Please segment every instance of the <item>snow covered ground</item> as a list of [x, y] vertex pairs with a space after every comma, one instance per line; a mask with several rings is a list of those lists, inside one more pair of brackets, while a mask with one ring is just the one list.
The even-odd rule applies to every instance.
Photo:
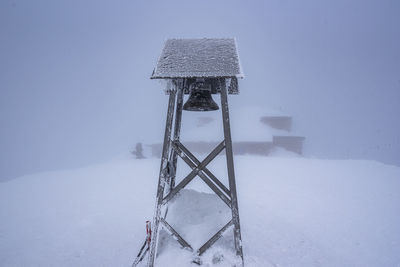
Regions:
[[[289, 157], [263, 157], [237, 156], [235, 160], [245, 262], [245, 266], [400, 266], [400, 168], [371, 161], [349, 160], [324, 160]], [[134, 160], [124, 157], [107, 163], [74, 170], [41, 173], [22, 177], [0, 184], [0, 266], [130, 266], [143, 241], [145, 232], [145, 220], [152, 218], [159, 165], [159, 159]], [[230, 217], [223, 203], [215, 196], [197, 179], [173, 204], [168, 214], [168, 220], [196, 247], [209, 237], [205, 234], [216, 231]], [[158, 258], [159, 266], [188, 266], [191, 258], [190, 252], [184, 251], [161, 232], [165, 244]], [[211, 266], [212, 257], [216, 254], [228, 255], [225, 260], [214, 266], [229, 266], [230, 235], [228, 235], [214, 246], [204, 257], [205, 265]], [[224, 181], [224, 158], [220, 157], [208, 167]], [[182, 168], [178, 174], [182, 177], [189, 169]]]

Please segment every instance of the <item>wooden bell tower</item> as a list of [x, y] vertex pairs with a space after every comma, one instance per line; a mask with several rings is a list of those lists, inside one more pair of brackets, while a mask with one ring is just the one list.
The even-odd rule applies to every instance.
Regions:
[[[168, 39], [165, 44], [160, 57], [150, 79], [166, 79], [168, 84], [166, 92], [169, 96], [168, 108], [157, 191], [155, 211], [152, 226], [152, 235], [148, 245], [148, 266], [153, 267], [155, 264], [159, 231], [161, 226], [179, 242], [181, 246], [194, 252], [200, 257], [210, 247], [229, 229], [233, 229], [235, 249], [243, 267], [243, 255], [241, 241], [241, 235], [234, 167], [228, 103], [228, 94], [238, 94], [238, 78], [243, 78], [240, 66], [235, 39]], [[232, 218], [217, 232], [212, 236], [199, 248], [193, 248], [169, 223], [162, 210], [167, 207], [171, 200], [178, 196], [177, 194], [197, 176], [200, 177], [208, 186], [231, 210]], [[211, 94], [220, 94], [221, 103], [220, 108], [222, 115], [224, 139], [201, 161], [194, 156], [180, 141], [182, 110], [195, 111], [202, 111], [215, 110], [220, 107], [211, 99]], [[225, 186], [206, 166], [224, 149], [226, 154], [226, 161], [229, 184]], [[176, 185], [175, 178], [178, 156], [193, 170]], [[184, 94], [190, 94], [187, 104], [183, 105]]]

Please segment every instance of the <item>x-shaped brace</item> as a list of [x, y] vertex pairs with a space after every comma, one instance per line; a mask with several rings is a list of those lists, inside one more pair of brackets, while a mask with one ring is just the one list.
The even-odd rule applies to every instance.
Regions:
[[[201, 171], [225, 148], [225, 141], [223, 141], [198, 165], [194, 165], [189, 158], [179, 147], [184, 147], [181, 143], [175, 140], [172, 144], [178, 155], [186, 162], [190, 162], [190, 167], [193, 167], [191, 172], [177, 185], [163, 198], [162, 204], [164, 205], [169, 201], [182, 189], [196, 177], [199, 173]], [[176, 144], [180, 144], [179, 146]]]
[[[185, 178], [164, 197], [162, 203], [163, 205], [167, 203], [182, 189], [198, 175], [221, 199], [230, 209], [231, 207], [230, 190], [226, 188], [224, 184], [219, 181], [206, 167], [225, 147], [225, 141], [223, 141], [201, 162], [181, 143], [178, 141], [172, 141], [172, 147], [175, 151], [189, 166], [192, 170]], [[222, 236], [222, 235], [233, 223], [232, 219], [227, 223], [214, 235], [198, 249], [198, 255], [201, 255]], [[192, 251], [193, 249], [188, 242], [183, 239], [176, 230], [172, 228], [164, 218], [161, 218], [161, 222], [165, 227], [176, 239], [183, 247]]]
[[[216, 193], [229, 208], [231, 208], [231, 202], [229, 198], [230, 193], [228, 189], [204, 166], [200, 170], [199, 165], [201, 164], [199, 160], [185, 147], [180, 142], [176, 141], [172, 144], [174, 150], [180, 155], [185, 155], [180, 157], [187, 163], [192, 170], [199, 168], [197, 175]], [[220, 186], [220, 190], [214, 183]], [[221, 189], [225, 191], [223, 192], [221, 191]], [[227, 192], [226, 195], [223, 193]]]

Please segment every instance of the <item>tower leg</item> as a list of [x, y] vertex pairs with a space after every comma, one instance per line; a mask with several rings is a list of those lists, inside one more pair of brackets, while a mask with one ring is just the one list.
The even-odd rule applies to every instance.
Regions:
[[226, 83], [226, 79], [220, 79], [221, 97], [221, 105], [223, 122], [224, 134], [226, 149], [226, 155], [228, 174], [229, 182], [229, 186], [231, 201], [232, 218], [234, 227], [234, 241], [235, 245], [236, 255], [240, 257], [243, 265], [243, 256], [241, 240], [241, 235], [239, 215], [236, 186], [234, 169], [233, 154], [230, 126], [229, 113], [227, 93]]
[[[178, 141], [179, 143], [180, 138], [180, 134], [182, 114], [183, 102], [184, 79], [178, 79], [174, 81], [176, 89], [177, 95], [176, 105], [175, 112], [175, 120], [174, 124], [173, 137], [172, 141]], [[169, 157], [169, 161], [173, 169], [172, 173], [171, 173], [168, 181], [169, 183], [166, 192], [167, 195], [175, 186], [175, 181], [176, 177], [177, 163], [178, 155], [176, 150], [172, 149]], [[168, 207], [165, 207], [164, 219], [167, 217]]]
[[153, 230], [152, 228], [153, 235], [150, 244], [150, 251], [149, 256], [148, 267], [153, 267], [155, 259], [157, 247], [158, 239], [158, 233], [160, 220], [162, 201], [164, 194], [164, 189], [167, 182], [168, 176], [168, 172], [165, 170], [168, 170], [168, 158], [170, 147], [172, 124], [174, 113], [176, 90], [174, 89], [170, 91], [168, 109], [166, 123], [164, 138], [160, 169], [156, 200], [156, 205], [155, 212], [153, 220]]
[[[180, 79], [176, 81], [177, 93], [177, 100], [174, 127], [173, 141], [179, 141], [180, 139], [181, 121], [182, 117], [183, 99], [183, 95], [185, 79]], [[170, 178], [170, 187], [171, 191], [174, 188], [175, 184], [176, 173], [177, 167], [177, 158], [178, 156], [176, 151], [172, 150], [170, 158], [170, 162], [172, 162], [172, 165], [174, 169], [174, 172]]]

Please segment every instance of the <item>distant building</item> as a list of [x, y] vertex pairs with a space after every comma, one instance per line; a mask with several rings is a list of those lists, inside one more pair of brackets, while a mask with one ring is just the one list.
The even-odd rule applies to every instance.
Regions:
[[[305, 137], [297, 135], [293, 133], [293, 118], [280, 112], [267, 110], [258, 108], [245, 108], [237, 110], [231, 110], [231, 123], [234, 154], [241, 155], [260, 155], [267, 156], [277, 148], [282, 148], [286, 150], [297, 154], [302, 155]], [[182, 133], [181, 140], [188, 149], [197, 154], [208, 154], [223, 138], [223, 133], [220, 112], [194, 113], [187, 114], [184, 111], [182, 121]], [[149, 145], [151, 149], [151, 153], [153, 157], [160, 157], [162, 148], [162, 143], [154, 143]]]

